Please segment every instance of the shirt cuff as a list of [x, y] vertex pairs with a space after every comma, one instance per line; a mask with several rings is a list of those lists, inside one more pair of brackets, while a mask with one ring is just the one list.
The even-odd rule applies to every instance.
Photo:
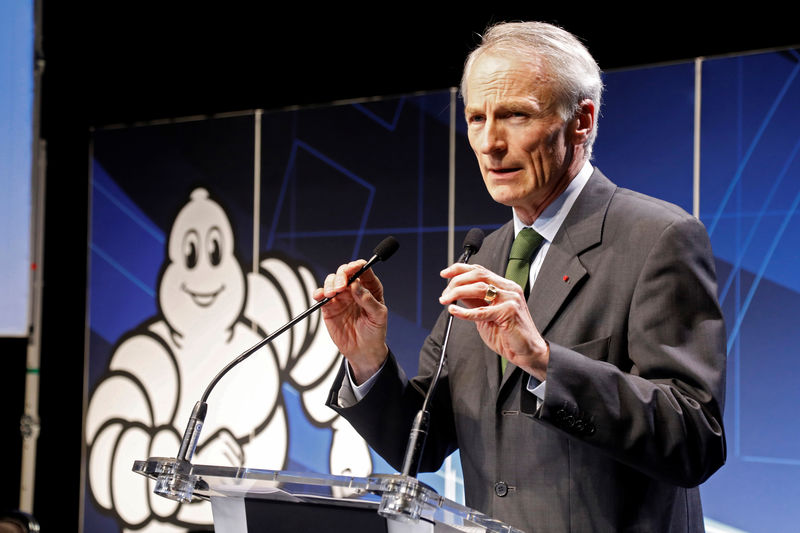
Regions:
[[348, 379], [356, 401], [359, 401], [365, 397], [371, 389], [378, 376], [383, 369], [385, 361], [377, 372], [376, 372], [361, 385], [356, 385], [352, 375], [349, 363], [346, 362], [345, 366]]
[[529, 378], [527, 386], [527, 390], [533, 394], [537, 399], [537, 409], [541, 407], [542, 403], [544, 402], [546, 390], [546, 380], [541, 382], [533, 376], [529, 374]]

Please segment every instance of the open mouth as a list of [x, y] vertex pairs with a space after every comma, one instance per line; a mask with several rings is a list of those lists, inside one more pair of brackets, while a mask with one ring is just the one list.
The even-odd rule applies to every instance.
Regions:
[[181, 289], [189, 295], [195, 304], [201, 307], [207, 307], [212, 305], [218, 295], [224, 290], [225, 286], [224, 284], [218, 289], [212, 292], [195, 292], [188, 289], [185, 284], [181, 284]]
[[495, 174], [500, 175], [510, 174], [518, 171], [522, 169], [519, 167], [513, 167], [511, 168], [492, 168], [491, 167], [490, 172]]

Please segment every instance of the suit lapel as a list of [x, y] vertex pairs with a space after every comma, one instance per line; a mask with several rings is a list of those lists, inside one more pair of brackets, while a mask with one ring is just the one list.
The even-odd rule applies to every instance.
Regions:
[[530, 295], [528, 302], [534, 322], [541, 333], [545, 335], [558, 312], [571, 296], [579, 290], [584, 279], [588, 274], [580, 259], [580, 255], [587, 250], [601, 243], [605, 216], [609, 203], [616, 187], [596, 168], [552, 242]]
[[[544, 337], [558, 312], [575, 293], [580, 290], [583, 281], [589, 274], [579, 258], [581, 253], [601, 243], [605, 216], [609, 202], [616, 188], [599, 170], [595, 169], [551, 244], [528, 299], [528, 306], [535, 325]], [[500, 389], [504, 387], [517, 367], [509, 363], [509, 367], [503, 377]]]

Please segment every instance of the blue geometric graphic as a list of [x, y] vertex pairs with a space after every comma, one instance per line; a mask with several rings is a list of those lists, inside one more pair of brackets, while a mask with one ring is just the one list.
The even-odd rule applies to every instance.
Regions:
[[[283, 254], [309, 266], [318, 280], [347, 260], [371, 255], [373, 246], [386, 235], [395, 235], [401, 244], [398, 255], [377, 267], [391, 312], [388, 342], [407, 373], [415, 374], [419, 347], [441, 310], [436, 297], [444, 286], [437, 273], [447, 263], [447, 231], [456, 232], [456, 243], [471, 226], [492, 230], [509, 219], [511, 210], [490, 201], [465, 135], [458, 101], [455, 156], [455, 225], [448, 224], [451, 92], [442, 92], [345, 105], [262, 114], [260, 214], [252, 213], [250, 122], [227, 126], [224, 120], [127, 132], [104, 132], [94, 167], [90, 299], [93, 357], [108, 350], [124, 331], [155, 313], [154, 298], [169, 225], [178, 206], [197, 182], [222, 193], [238, 240], [249, 244], [253, 219], [260, 221], [258, 250]], [[800, 426], [796, 412], [800, 399], [800, 328], [800, 273], [797, 268], [800, 245], [800, 137], [794, 127], [800, 120], [800, 53], [787, 51], [703, 61], [702, 68], [700, 147], [700, 214], [710, 233], [717, 265], [720, 301], [728, 329], [728, 376], [725, 418], [729, 462], [702, 487], [704, 512], [716, 522], [747, 531], [788, 531], [800, 524], [800, 483]], [[668, 200], [690, 212], [693, 202], [695, 64], [688, 63], [606, 73], [606, 91], [593, 163], [619, 185]], [[290, 420], [289, 466], [325, 471], [330, 433], [304, 420], [301, 393], [284, 383], [282, 390]], [[443, 494], [461, 498], [460, 466], [456, 455], [446, 469], [423, 478]], [[228, 144], [225, 158], [192, 145], [217, 130], [245, 132]], [[157, 187], [149, 182], [171, 185], [169, 199], [151, 200]], [[374, 471], [387, 473], [391, 468], [373, 453]], [[143, 163], [142, 153], [159, 153], [157, 162]], [[111, 180], [103, 157], [116, 161]], [[90, 384], [99, 373], [90, 369]]]
[[800, 430], [797, 425], [796, 406], [800, 404], [800, 361], [797, 356], [798, 335], [797, 318], [800, 308], [800, 276], [797, 269], [797, 251], [800, 240], [798, 209], [800, 205], [800, 138], [792, 126], [800, 117], [800, 55], [795, 50], [706, 61], [703, 65], [702, 164], [701, 177], [701, 217], [707, 225], [718, 261], [719, 295], [728, 327], [728, 390], [725, 421], [729, 447], [728, 464], [703, 487], [705, 511], [711, 516], [748, 531], [792, 531], [800, 521], [800, 511], [795, 504], [800, 494], [796, 479], [800, 472]]

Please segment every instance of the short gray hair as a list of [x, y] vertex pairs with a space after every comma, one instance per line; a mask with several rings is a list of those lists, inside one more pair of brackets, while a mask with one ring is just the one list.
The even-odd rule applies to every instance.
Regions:
[[552, 77], [557, 110], [563, 120], [568, 120], [575, 116], [582, 101], [589, 98], [595, 103], [595, 122], [591, 133], [585, 145], [587, 159], [591, 157], [593, 143], [596, 137], [603, 85], [599, 66], [585, 47], [574, 35], [559, 27], [544, 22], [515, 22], [497, 24], [489, 28], [483, 36], [481, 44], [467, 57], [461, 82], [461, 95], [466, 99], [466, 80], [473, 65], [478, 58], [489, 52], [499, 52], [509, 54], [523, 61], [535, 59], [541, 60], [546, 73]]

